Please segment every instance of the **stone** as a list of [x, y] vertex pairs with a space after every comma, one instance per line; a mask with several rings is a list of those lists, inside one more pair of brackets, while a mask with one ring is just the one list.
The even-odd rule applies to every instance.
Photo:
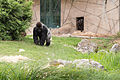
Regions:
[[86, 39], [82, 39], [80, 43], [79, 41], [77, 48], [77, 51], [84, 53], [82, 54], [86, 53], [97, 52], [98, 48], [97, 44], [90, 41], [91, 40]]
[[56, 60], [66, 66], [73, 63], [72, 62], [72, 61], [63, 60], [61, 59]]
[[0, 62], [11, 62], [16, 63], [20, 61], [27, 60], [32, 60], [27, 57], [25, 57], [21, 55], [17, 55], [15, 56], [4, 56], [0, 58]]
[[26, 50], [22, 49], [19, 49], [19, 52], [24, 52]]
[[60, 59], [52, 61], [48, 64], [51, 66], [53, 66], [64, 65], [65, 66], [69, 64], [72, 64], [72, 61], [68, 61]]
[[74, 64], [75, 64], [77, 68], [93, 68], [100, 69], [104, 69], [104, 66], [103, 66], [99, 63], [93, 60], [89, 59], [76, 59], [78, 60], [74, 60], [73, 63]]
[[53, 66], [57, 66], [58, 68], [68, 66], [70, 65], [77, 68], [89, 68], [102, 69], [103, 71], [104, 67], [104, 66], [100, 64], [100, 63], [90, 59], [77, 59], [73, 61], [69, 61], [60, 59], [56, 60], [55, 60], [51, 62], [50, 62], [48, 67]]
[[56, 66], [63, 65], [63, 63], [59, 62], [56, 60], [52, 61], [48, 64], [51, 66]]
[[114, 44], [110, 50], [110, 52], [112, 52], [116, 53], [120, 51], [120, 45], [118, 44]]

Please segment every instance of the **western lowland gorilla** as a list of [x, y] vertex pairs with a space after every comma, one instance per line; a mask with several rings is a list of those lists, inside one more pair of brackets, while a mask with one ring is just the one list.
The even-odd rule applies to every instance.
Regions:
[[84, 18], [82, 17], [78, 19], [77, 22], [77, 30], [80, 30], [82, 32], [84, 29]]
[[33, 30], [33, 35], [34, 43], [37, 45], [41, 45], [42, 47], [45, 43], [46, 41], [46, 46], [49, 46], [51, 41], [50, 38], [51, 40], [51, 32], [50, 31], [47, 27], [47, 26], [40, 22], [37, 22], [37, 23]]

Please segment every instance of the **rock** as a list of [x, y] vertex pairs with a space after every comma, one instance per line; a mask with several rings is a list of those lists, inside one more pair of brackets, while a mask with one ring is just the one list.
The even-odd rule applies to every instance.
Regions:
[[78, 43], [77, 49], [78, 51], [84, 53], [82, 54], [86, 53], [97, 52], [98, 47], [97, 44], [90, 41], [86, 39], [82, 39], [84, 40], [80, 40], [82, 41]]
[[66, 66], [73, 63], [71, 62], [73, 61], [68, 61], [60, 59], [56, 60]]
[[100, 69], [104, 69], [104, 66], [103, 66], [99, 63], [93, 60], [89, 59], [77, 59], [73, 61], [69, 61], [60, 59], [53, 61], [49, 63], [49, 66], [57, 66], [58, 68], [71, 65], [74, 67], [81, 68], [91, 68]]
[[76, 59], [78, 60], [74, 60], [73, 63], [74, 64], [75, 64], [77, 68], [93, 68], [100, 69], [104, 69], [104, 66], [103, 66], [99, 63], [93, 60], [89, 59]]
[[48, 64], [51, 66], [55, 66], [64, 65], [62, 63], [57, 61], [58, 60], [53, 60], [55, 61], [52, 61]]
[[72, 23], [68, 23], [68, 24], [61, 25], [65, 27], [55, 28], [57, 29], [52, 29], [51, 31], [53, 35], [60, 35], [65, 34], [69, 34], [73, 33], [76, 29], [76, 28]]
[[48, 64], [51, 66], [53, 66], [64, 65], [65, 66], [69, 64], [72, 64], [72, 61], [68, 61], [60, 59], [52, 61]]
[[114, 44], [110, 50], [110, 52], [115, 52], [116, 53], [120, 51], [120, 45], [118, 44]]
[[26, 50], [22, 49], [19, 49], [19, 52], [24, 52]]
[[17, 56], [4, 56], [0, 58], [0, 62], [10, 62], [17, 63], [19, 61], [28, 60], [32, 60], [28, 58], [20, 55], [15, 55]]

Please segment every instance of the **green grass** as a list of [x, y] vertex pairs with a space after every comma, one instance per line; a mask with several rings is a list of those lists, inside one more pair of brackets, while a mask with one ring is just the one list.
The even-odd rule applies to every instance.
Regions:
[[[0, 57], [5, 56], [16, 55], [20, 55], [25, 56], [33, 60], [21, 62], [15, 63], [0, 62], [0, 80], [42, 80], [40, 79], [45, 80], [120, 80], [120, 53], [112, 54], [114, 53], [107, 54], [102, 52], [98, 53], [84, 54], [82, 54], [71, 47], [69, 47], [69, 46], [73, 46], [76, 47], [77, 45], [81, 40], [80, 38], [76, 38], [68, 37], [69, 38], [61, 37], [53, 37], [52, 39], [52, 43], [49, 47], [43, 46], [34, 45], [33, 40], [34, 39], [28, 38], [32, 36], [28, 36], [22, 41], [0, 41]], [[82, 70], [72, 68], [58, 69], [54, 68], [56, 69], [50, 68], [52, 69], [41, 69], [42, 66], [47, 64], [49, 62], [57, 59], [69, 60], [82, 59], [92, 59], [99, 62], [100, 63], [107, 69], [107, 73], [106, 71], [86, 70], [82, 69]], [[100, 38], [96, 39], [91, 39], [92, 41], [97, 43], [99, 48], [99, 50], [103, 49], [108, 51], [112, 46], [114, 44], [110, 41], [112, 41], [112, 38], [106, 38], [108, 39], [103, 38]], [[24, 49], [25, 51], [20, 53], [19, 50], [20, 49]], [[45, 72], [50, 75], [45, 76]], [[69, 45], [67, 46], [64, 45]], [[49, 58], [50, 60], [47, 59]]]

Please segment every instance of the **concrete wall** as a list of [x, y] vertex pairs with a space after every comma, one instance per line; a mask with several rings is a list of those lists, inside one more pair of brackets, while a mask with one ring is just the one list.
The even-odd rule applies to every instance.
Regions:
[[[105, 34], [116, 34], [119, 30], [119, 0], [106, 0], [108, 1], [105, 7], [103, 0], [74, 0], [73, 4], [72, 1], [73, 0], [61, 0], [61, 26], [62, 30], [60, 32], [63, 31], [64, 34], [64, 32], [65, 31], [68, 31], [66, 32], [65, 33], [74, 32], [72, 31], [76, 30], [76, 17], [79, 17], [84, 16], [84, 30], [85, 32], [89, 32]], [[33, 28], [38, 21], [40, 21], [40, 0], [34, 0], [33, 9], [33, 16], [31, 26], [28, 30], [27, 32], [28, 34], [32, 34], [32, 32]], [[63, 29], [66, 29], [64, 30]], [[70, 30], [67, 30], [68, 29]]]
[[36, 23], [40, 21], [40, 0], [32, 0], [34, 1], [32, 9], [33, 10], [33, 14], [31, 23], [31, 27], [27, 30], [27, 34], [29, 35], [33, 34], [33, 28], [35, 27]]
[[84, 29], [85, 32], [89, 32], [105, 34], [116, 34], [119, 30], [119, 9], [118, 4], [119, 6], [119, 0], [106, 0], [108, 1], [106, 7], [105, 5], [103, 1], [104, 0], [74, 0], [73, 4], [72, 1], [73, 0], [67, 0], [67, 3], [66, 0], [61, 0], [61, 24], [63, 28], [65, 26], [63, 25], [69, 24], [73, 24], [75, 29], [76, 27], [76, 17], [79, 17], [84, 16], [84, 26], [85, 24]]

